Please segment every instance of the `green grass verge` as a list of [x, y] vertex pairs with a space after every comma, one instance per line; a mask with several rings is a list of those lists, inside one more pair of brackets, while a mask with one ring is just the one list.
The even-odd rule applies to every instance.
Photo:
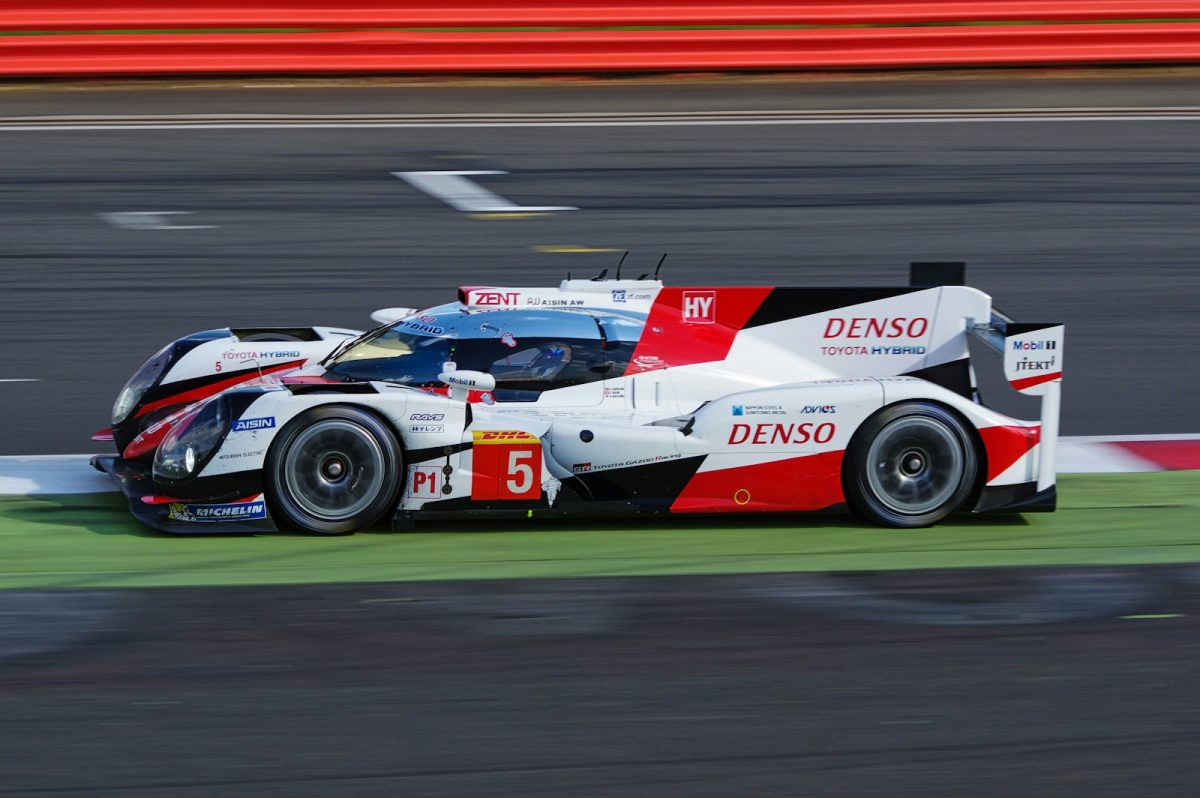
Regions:
[[612, 524], [449, 525], [425, 526], [415, 533], [375, 532], [336, 539], [281, 534], [252, 537], [171, 537], [147, 531], [129, 517], [124, 500], [116, 494], [0, 499], [0, 588], [133, 587], [153, 586], [574, 577], [970, 567], [1200, 562], [1200, 471], [1150, 474], [1063, 476], [1058, 513], [964, 519], [927, 530], [897, 531], [867, 527], [841, 517], [690, 519]]

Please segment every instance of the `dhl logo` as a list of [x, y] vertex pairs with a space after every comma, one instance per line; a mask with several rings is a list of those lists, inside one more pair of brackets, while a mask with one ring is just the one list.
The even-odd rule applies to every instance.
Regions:
[[488, 445], [522, 443], [538, 443], [538, 438], [530, 433], [518, 430], [506, 430], [500, 431], [486, 430], [473, 432], [473, 441], [475, 445]]

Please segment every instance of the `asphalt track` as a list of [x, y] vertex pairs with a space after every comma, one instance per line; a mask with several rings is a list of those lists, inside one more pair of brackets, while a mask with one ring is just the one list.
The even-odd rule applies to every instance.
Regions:
[[[670, 282], [854, 284], [901, 281], [909, 259], [967, 259], [973, 280], [1014, 316], [1069, 323], [1064, 434], [1194, 432], [1200, 121], [1166, 120], [1157, 109], [1197, 105], [1199, 81], [1160, 73], [1127, 79], [769, 82], [438, 87], [406, 86], [235, 89], [18, 87], [0, 95], [0, 378], [37, 382], [0, 382], [1, 454], [82, 452], [125, 377], [153, 350], [178, 334], [222, 324], [363, 323], [374, 306], [441, 302], [458, 283], [532, 283], [594, 272], [616, 260], [612, 253], [536, 249], [629, 249], [634, 273], [667, 251]], [[980, 795], [1192, 796], [1199, 775], [1196, 646], [1200, 576], [1189, 566], [575, 580], [0, 592], [0, 795]], [[297, 127], [120, 130], [66, 116], [166, 118], [199, 113], [261, 122], [264, 114], [500, 114], [912, 110], [1050, 108], [1038, 121], [1000, 120], [603, 127]], [[503, 170], [486, 185], [517, 203], [578, 205], [581, 211], [517, 218], [471, 218], [389, 176], [407, 170]], [[168, 221], [193, 229], [125, 229], [99, 216], [130, 211], [193, 211]], [[1090, 121], [1054, 118], [1065, 108], [1107, 108]]]
[[[651, 270], [661, 251], [671, 253], [663, 274], [673, 284], [742, 283], [845, 285], [903, 282], [909, 260], [966, 260], [972, 283], [995, 295], [998, 306], [1023, 320], [1064, 320], [1069, 326], [1063, 434], [1185, 433], [1198, 429], [1194, 395], [1199, 275], [1200, 119], [1162, 119], [1163, 109], [1196, 106], [1200, 83], [1194, 75], [1151, 74], [1120, 79], [742, 81], [461, 87], [369, 85], [242, 89], [11, 87], [0, 105], [0, 380], [0, 388], [1, 454], [44, 454], [104, 449], [86, 438], [107, 421], [109, 405], [127, 376], [161, 344], [191, 331], [226, 325], [322, 323], [362, 327], [373, 307], [443, 302], [459, 284], [540, 284], [614, 265], [616, 253], [566, 250], [633, 250], [626, 274]], [[354, 115], [617, 113], [882, 110], [947, 114], [963, 109], [1043, 109], [1035, 120], [854, 120], [832, 123], [569, 126], [365, 127]], [[415, 170], [499, 170], [479, 182], [518, 204], [578, 206], [578, 212], [482, 219], [459, 212], [390, 175]], [[174, 124], [190, 113], [242, 121], [270, 115], [314, 115], [347, 122], [335, 128], [278, 124], [256, 129], [103, 129], [93, 117]], [[128, 229], [102, 215], [150, 211], [191, 213], [158, 218], [170, 229]], [[988, 397], [1009, 412], [1036, 413], [996, 389]], [[1063, 109], [1100, 108], [1091, 120], [1063, 119]]]
[[25, 612], [36, 625], [0, 668], [0, 795], [309, 796], [615, 795], [1182, 796], [1195, 795], [1200, 696], [1196, 674], [1200, 579], [1192, 566], [1147, 568], [488, 582], [0, 594], [0, 612]]

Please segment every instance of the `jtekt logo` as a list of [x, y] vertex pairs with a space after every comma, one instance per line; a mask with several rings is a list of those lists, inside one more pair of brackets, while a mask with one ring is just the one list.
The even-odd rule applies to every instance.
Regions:
[[682, 318], [684, 322], [702, 324], [708, 324], [715, 323], [715, 309], [716, 291], [684, 291], [682, 295]]

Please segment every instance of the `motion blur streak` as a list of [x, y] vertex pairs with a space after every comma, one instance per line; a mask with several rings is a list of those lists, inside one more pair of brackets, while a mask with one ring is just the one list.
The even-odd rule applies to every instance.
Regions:
[[[1064, 435], [1194, 432], [1193, 378], [1177, 364], [1192, 362], [1200, 324], [1190, 302], [1200, 284], [1191, 265], [1200, 143], [1193, 122], [1156, 120], [877, 125], [772, 125], [661, 127], [391, 130], [132, 130], [8, 133], [0, 169], [0, 239], [7, 263], [0, 277], [0, 322], [8, 374], [40, 382], [0, 384], [0, 412], [10, 421], [0, 454], [79, 453], [95, 429], [108, 424], [107, 402], [133, 370], [165, 341], [218, 325], [327, 324], [357, 328], [380, 305], [427, 306], [452, 299], [458, 284], [538, 284], [615, 265], [607, 252], [551, 254], [532, 249], [567, 243], [586, 249], [631, 249], [627, 272], [651, 271], [661, 252], [671, 252], [663, 274], [669, 284], [902, 284], [908, 260], [967, 260], [971, 282], [994, 296], [1000, 309], [1023, 318], [1063, 318], [1072, 331], [1074, 375], [1064, 390]], [[420, 116], [470, 108], [477, 114], [704, 112], [784, 108], [818, 111], [1042, 107], [1186, 107], [1197, 96], [1194, 78], [1142, 83], [1002, 82], [961, 85], [950, 82], [699, 84], [669, 92], [660, 87], [393, 89], [347, 91], [123, 92], [12, 95], [9, 116], [184, 113], [199, 106], [214, 112], [377, 114], [401, 107]], [[392, 171], [503, 170], [502, 183], [479, 181], [519, 206], [570, 205], [583, 210], [557, 216], [480, 222], [395, 179]], [[191, 211], [186, 223], [210, 229], [150, 231], [113, 228], [96, 214], [148, 210]], [[984, 384], [986, 398], [1017, 417], [1030, 410], [1004, 386]], [[38, 409], [55, 408], [53, 424]]]
[[23, 609], [38, 619], [40, 633], [20, 642], [23, 655], [6, 661], [0, 691], [0, 771], [5, 795], [380, 795], [874, 795], [885, 779], [888, 795], [1187, 795], [1195, 781], [1194, 656], [1200, 589], [1196, 568], [1183, 567], [915, 572], [850, 576], [797, 575], [446, 583], [0, 594], [0, 612]]

